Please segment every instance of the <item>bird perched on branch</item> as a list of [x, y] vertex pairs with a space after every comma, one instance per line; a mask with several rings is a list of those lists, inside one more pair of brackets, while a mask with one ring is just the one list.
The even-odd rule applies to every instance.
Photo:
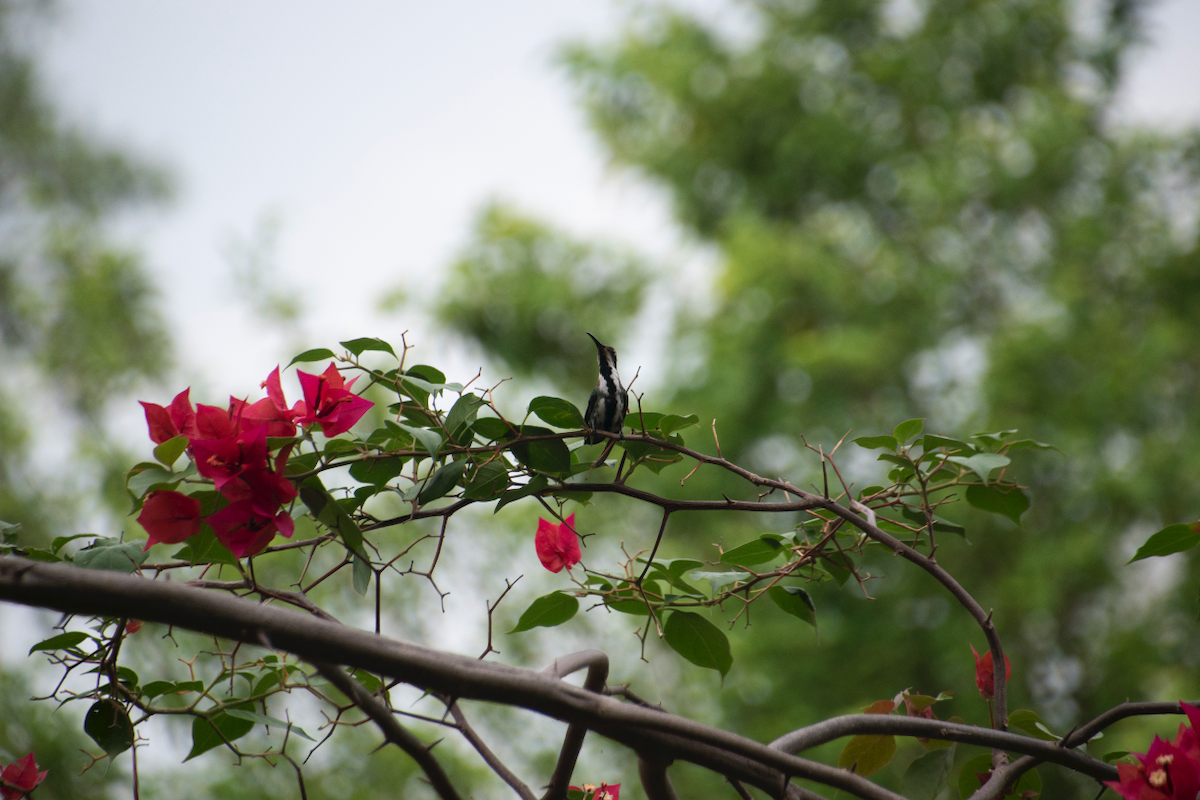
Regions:
[[[617, 368], [617, 356], [613, 347], [604, 345], [591, 334], [587, 333], [596, 345], [599, 370], [598, 382], [590, 397], [585, 416], [585, 425], [593, 431], [602, 431], [620, 434], [629, 405], [628, 393], [621, 383]], [[594, 444], [604, 441], [605, 437], [590, 435], [585, 438], [585, 444]], [[610, 439], [599, 463], [607, 456], [615, 441]]]

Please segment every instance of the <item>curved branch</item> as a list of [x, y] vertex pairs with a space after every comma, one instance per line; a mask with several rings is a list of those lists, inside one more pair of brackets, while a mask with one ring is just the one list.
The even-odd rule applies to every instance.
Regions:
[[836, 717], [789, 733], [769, 745], [785, 752], [796, 753], [847, 736], [864, 734], [909, 736], [953, 741], [1012, 751], [1036, 757], [1040, 761], [1055, 763], [1099, 780], [1118, 780], [1116, 767], [1057, 743], [987, 728], [945, 721], [893, 715], [863, 714]]
[[512, 788], [524, 800], [537, 800], [536, 796], [528, 786], [522, 781], [495, 755], [470, 724], [457, 702], [449, 703], [449, 711], [455, 720], [460, 732], [476, 750], [492, 770]]
[[636, 750], [651, 749], [668, 757], [686, 760], [765, 789], [774, 796], [785, 795], [788, 777], [796, 776], [822, 783], [866, 800], [901, 800], [896, 794], [850, 772], [791, 755], [739, 735], [659, 711], [653, 711], [566, 684], [556, 677], [400, 642], [282, 608], [267, 607], [246, 600], [165, 581], [6, 556], [0, 558], [0, 599], [77, 614], [129, 617], [181, 627], [258, 646], [265, 636], [273, 647], [312, 660], [332, 661], [363, 669], [453, 697], [489, 701], [525, 708], [558, 720], [584, 723], [592, 730]]
[[310, 660], [324, 678], [339, 689], [372, 719], [384, 734], [387, 740], [395, 744], [416, 761], [425, 773], [432, 787], [443, 800], [461, 800], [461, 797], [450, 782], [448, 777], [438, 761], [433, 757], [431, 749], [396, 721], [389, 710], [353, 678], [337, 667], [319, 660]]
[[638, 757], [638, 771], [642, 787], [648, 800], [681, 800], [675, 791], [665, 770], [671, 762], [648, 758], [639, 752]]
[[[1064, 746], [1075, 747], [1084, 744], [1094, 738], [1097, 733], [1119, 720], [1133, 716], [1171, 714], [1184, 714], [1179, 702], [1126, 702], [1104, 712], [1092, 720], [1067, 734], [1063, 741]], [[1187, 703], [1190, 705], [1200, 706], [1200, 701]]]
[[[609, 661], [606, 653], [594, 649], [576, 653], [557, 659], [541, 672], [554, 675], [560, 679], [586, 666], [588, 670], [584, 685], [584, 690], [603, 694], [609, 671]], [[564, 800], [572, 775], [588, 729], [586, 725], [579, 722], [571, 722], [568, 727], [556, 766], [544, 796], [544, 800]]]

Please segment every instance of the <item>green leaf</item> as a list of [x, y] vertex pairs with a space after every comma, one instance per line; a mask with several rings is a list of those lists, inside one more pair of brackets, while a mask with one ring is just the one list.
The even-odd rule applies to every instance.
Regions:
[[357, 524], [343, 506], [326, 491], [318, 476], [314, 475], [305, 480], [298, 489], [301, 500], [317, 520], [329, 528], [339, 532], [346, 548], [352, 553], [360, 553], [362, 545], [362, 534]]
[[1008, 451], [1025, 448], [1031, 448], [1051, 450], [1058, 450], [1055, 446], [1030, 439], [1014, 440], [1007, 443], [1006, 448]]
[[74, 649], [81, 643], [90, 638], [87, 633], [76, 631], [70, 631], [55, 636], [33, 645], [29, 650], [29, 654], [39, 651], [48, 651], [62, 649]]
[[720, 563], [747, 567], [770, 562], [782, 553], [784, 549], [780, 542], [770, 538], [760, 538], [723, 553], [720, 558]]
[[135, 497], [141, 498], [152, 489], [159, 487], [168, 486], [181, 480], [183, 476], [157, 467], [153, 467], [130, 474], [126, 484], [128, 491]]
[[737, 582], [741, 580], [745, 580], [748, 576], [744, 573], [739, 571], [720, 571], [722, 572], [697, 570], [691, 573], [689, 580], [709, 580], [714, 595], [724, 587]]
[[[1191, 525], [1178, 523], [1170, 525], [1154, 534], [1140, 547], [1128, 563], [1132, 563], [1152, 556], [1164, 556], [1190, 549], [1200, 542], [1200, 533], [1193, 529]], [[1199, 522], [1192, 525], [1200, 525]]]
[[486, 463], [478, 467], [465, 489], [463, 496], [468, 499], [481, 501], [493, 499], [501, 494], [508, 487], [508, 471], [502, 462], [498, 459]]
[[[967, 798], [976, 791], [981, 785], [976, 773], [989, 773], [992, 767], [992, 757], [990, 752], [981, 754], [966, 762], [961, 769], [958, 781], [958, 788], [962, 797]], [[1031, 769], [1024, 773], [1013, 788], [1013, 794], [1018, 798], [1028, 791], [1035, 795], [1041, 793], [1042, 785], [1040, 777], [1035, 770]]]
[[1002, 515], [1010, 519], [1019, 527], [1021, 515], [1030, 507], [1030, 501], [1024, 491], [1015, 486], [1002, 486], [998, 484], [968, 486], [965, 494], [969, 504], [978, 509]]
[[866, 449], [874, 449], [883, 448], [895, 451], [898, 447], [897, 439], [893, 436], [883, 435], [874, 436], [860, 437], [854, 440], [854, 443]]
[[577, 613], [579, 604], [577, 599], [560, 591], [556, 591], [536, 599], [521, 616], [517, 624], [509, 633], [515, 633], [529, 630], [535, 627], [551, 627], [559, 625], [569, 620]]
[[479, 409], [485, 405], [485, 401], [476, 394], [463, 394], [451, 408], [446, 417], [445, 426], [449, 432], [452, 439], [461, 444], [468, 438], [466, 434]]
[[63, 546], [74, 540], [82, 538], [90, 538], [95, 536], [95, 534], [88, 533], [56, 537], [52, 540], [51, 548], [51, 552], [57, 555]]
[[177, 682], [160, 680], [151, 682], [142, 687], [141, 692], [145, 698], [150, 699], [167, 694], [178, 694], [203, 691], [205, 684], [201, 681], [185, 681]]
[[658, 425], [658, 429], [665, 435], [670, 435], [680, 430], [683, 430], [699, 424], [699, 418], [694, 414], [683, 416], [672, 414], [667, 414], [661, 418]]
[[313, 452], [293, 456], [289, 459], [285, 468], [285, 475], [291, 477], [313, 470], [319, 462], [321, 457], [320, 453]]
[[330, 458], [349, 453], [359, 454], [363, 451], [362, 445], [354, 441], [346, 439], [331, 439], [326, 442], [323, 452], [327, 458]]
[[190, 537], [182, 547], [171, 556], [176, 559], [189, 561], [193, 565], [203, 563], [236, 565], [237, 559], [216, 537], [212, 529], [207, 525], [203, 525], [200, 534]]
[[920, 435], [923, 429], [923, 419], [912, 419], [901, 423], [895, 427], [893, 434], [894, 438], [899, 445], [907, 444], [910, 440]]
[[377, 338], [360, 338], [348, 341], [340, 342], [341, 345], [357, 356], [366, 351], [377, 351], [389, 353], [394, 357], [397, 357], [391, 345]]
[[1011, 461], [1007, 456], [991, 453], [978, 453], [969, 457], [959, 456], [947, 456], [947, 461], [967, 467], [976, 473], [985, 484], [989, 481], [990, 473], [994, 470], [1008, 465]]
[[92, 705], [85, 717], [84, 730], [104, 751], [111, 758], [132, 747], [134, 740], [134, 729], [126, 710], [122, 705], [111, 699], [104, 698]]
[[979, 448], [961, 441], [932, 434], [926, 434], [922, 441], [922, 447], [927, 452], [940, 448], [945, 448], [951, 451], [958, 451], [962, 453], [975, 453]]
[[1025, 709], [1021, 709], [1010, 712], [1009, 717], [1009, 726], [1018, 728], [1036, 738], [1047, 741], [1057, 741], [1061, 738], [1052, 732], [1038, 714], [1031, 710]]
[[537, 475], [522, 486], [515, 487], [505, 492], [496, 506], [493, 513], [497, 513], [505, 506], [515, 501], [547, 489], [548, 481], [546, 477], [542, 475]]
[[665, 638], [668, 645], [685, 658], [700, 667], [717, 670], [724, 678], [732, 664], [732, 657], [727, 637], [722, 631], [702, 616], [691, 612], [675, 611], [668, 617], [665, 627]]
[[954, 748], [948, 747], [923, 754], [911, 762], [904, 774], [902, 781], [903, 795], [910, 800], [935, 800], [945, 786], [953, 762]]
[[495, 441], [508, 438], [514, 435], [514, 431], [501, 419], [493, 417], [483, 417], [475, 420], [471, 426], [472, 430], [484, 439], [490, 441]]
[[444, 440], [440, 433], [428, 429], [409, 426], [403, 423], [399, 423], [401, 428], [412, 435], [417, 442], [429, 453], [431, 457], [436, 458]]
[[94, 544], [77, 552], [72, 560], [76, 566], [92, 569], [108, 570], [127, 573], [133, 573], [146, 559], [148, 554], [143, 551], [146, 541], [142, 539], [124, 543], [111, 539], [97, 538]]
[[352, 586], [355, 592], [360, 596], [365, 596], [369, 588], [371, 579], [374, 574], [369, 560], [363, 557], [360, 551], [355, 551], [352, 556]]
[[868, 776], [878, 771], [889, 764], [896, 751], [896, 741], [893, 735], [858, 735], [851, 738], [839, 756], [838, 763], [839, 768], [849, 769], [859, 776]]
[[291, 360], [285, 369], [299, 362], [310, 362], [333, 358], [334, 354], [331, 349], [319, 348], [306, 351], [298, 355]]
[[418, 502], [423, 505], [444, 496], [454, 488], [463, 475], [468, 462], [467, 458], [444, 464], [435, 471], [429, 477], [419, 495]]
[[973, 434], [970, 438], [998, 443], [1003, 441], [1008, 436], [1017, 432], [1017, 429], [1009, 429], [1009, 430], [994, 432], [984, 432]]
[[[519, 442], [512, 446], [512, 453], [523, 464], [533, 470], [557, 475], [569, 472], [571, 468], [570, 450], [562, 439], [548, 439], [546, 440]], [[534, 426], [523, 426], [521, 435], [544, 435], [554, 433], [547, 429]]]
[[640, 433], [644, 430], [648, 432], [658, 429], [661, 419], [666, 415], [656, 412], [640, 412], [631, 410], [626, 417], [624, 425], [627, 429]]
[[777, 585], [771, 587], [768, 591], [769, 596], [781, 610], [798, 618], [817, 628], [815, 604], [810, 594], [801, 587]]
[[535, 397], [529, 404], [528, 412], [535, 415], [543, 421], [558, 428], [571, 429], [580, 429], [584, 427], [584, 420], [577, 407], [568, 401], [559, 398], [544, 396]]
[[351, 465], [349, 471], [351, 477], [360, 482], [380, 486], [385, 484], [402, 473], [404, 467], [408, 459], [401, 457], [392, 456], [380, 458], [366, 458]]
[[[237, 708], [226, 709], [226, 714], [230, 717], [268, 726], [274, 726], [285, 730], [289, 730], [289, 723], [285, 721], [256, 712]], [[291, 725], [290, 732], [312, 742], [316, 741], [301, 728]]]
[[156, 459], [170, 469], [187, 448], [189, 441], [187, 437], [182, 434], [160, 444], [154, 448], [153, 452]]
[[[209, 719], [198, 717], [194, 719], [192, 728], [193, 746], [185, 760], [185, 762], [209, 750], [240, 738], [250, 732], [254, 726], [254, 722], [230, 716], [226, 709]], [[232, 708], [253, 712], [254, 703], [242, 703]]]

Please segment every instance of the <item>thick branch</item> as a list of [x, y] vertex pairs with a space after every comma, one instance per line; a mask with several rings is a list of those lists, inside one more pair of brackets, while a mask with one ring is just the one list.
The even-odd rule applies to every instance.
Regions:
[[659, 711], [653, 711], [572, 686], [552, 676], [400, 642], [282, 608], [269, 607], [224, 594], [112, 572], [41, 563], [15, 557], [0, 557], [0, 599], [75, 614], [129, 617], [181, 627], [255, 645], [270, 642], [270, 646], [312, 660], [331, 661], [363, 669], [452, 697], [489, 701], [525, 708], [562, 721], [585, 723], [590, 729], [639, 751], [645, 749], [692, 762], [758, 786], [778, 797], [786, 792], [786, 779], [774, 781], [771, 774], [800, 777], [828, 785], [865, 800], [899, 800], [899, 796], [849, 772], [793, 756], [741, 736]]

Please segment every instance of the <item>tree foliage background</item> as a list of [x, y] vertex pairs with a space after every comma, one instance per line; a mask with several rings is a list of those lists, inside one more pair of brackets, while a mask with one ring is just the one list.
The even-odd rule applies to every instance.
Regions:
[[[1200, 517], [1194, 413], [1199, 378], [1193, 308], [1199, 298], [1200, 137], [1122, 128], [1110, 113], [1128, 53], [1140, 37], [1142, 4], [1129, 0], [1097, 3], [1084, 25], [1073, 4], [1056, 0], [930, 0], [907, 17], [876, 0], [783, 0], [753, 3], [754, 34], [734, 38], [672, 9], [638, 9], [622, 39], [564, 47], [561, 63], [611, 160], [669, 193], [679, 226], [720, 254], [712, 313], [674, 306], [670, 374], [655, 381], [653, 405], [716, 420], [725, 455], [764, 471], [820, 482], [803, 442], [830, 449], [847, 429], [865, 435], [905, 417], [926, 416], [926, 429], [957, 435], [1009, 427], [1059, 448], [1021, 456], [1034, 502], [1020, 529], [993, 516], [957, 510], [973, 531], [970, 542], [948, 538], [938, 558], [995, 609], [1014, 664], [1013, 707], [1034, 707], [1052, 724], [1066, 728], [1125, 698], [1165, 700], [1200, 696], [1196, 555], [1127, 569], [1133, 547], [1163, 523]], [[33, 533], [58, 534], [90, 509], [66, 501], [82, 487], [32, 480], [39, 396], [70, 414], [76, 436], [55, 445], [89, 465], [94, 496], [124, 499], [106, 478], [130, 463], [104, 432], [104, 410], [137, 380], [162, 375], [170, 353], [150, 282], [135, 253], [113, 242], [104, 224], [128, 205], [166, 197], [164, 173], [72, 129], [38, 90], [36, 67], [17, 39], [26, 7], [11, 1], [0, 12], [0, 161], [6, 165], [0, 199], [5, 235], [0, 266], [0, 519], [19, 519]], [[873, 568], [872, 602], [853, 589], [817, 588], [820, 640], [766, 614], [734, 640], [739, 671], [719, 693], [722, 723], [761, 739], [909, 688], [971, 697], [969, 641], [975, 633], [921, 576], [888, 560]], [[623, 350], [640, 308], [673, 292], [646, 259], [609, 244], [574, 241], [546, 221], [497, 205], [486, 210], [437, 302], [439, 318], [518, 377], [583, 395], [595, 374], [584, 329]], [[691, 554], [717, 540], [737, 545], [762, 522], [673, 518], [664, 555]], [[1047, 797], [1091, 796], [1091, 788], [1046, 770]], [[883, 468], [861, 459], [849, 466], [858, 488], [877, 481]], [[1111, 749], [1138, 748], [1149, 728], [1130, 723]], [[721, 479], [700, 471], [685, 491], [713, 497]], [[595, 512], [619, 514], [619, 507], [598, 501]]]
[[[672, 351], [682, 355], [653, 402], [717, 420], [724, 453], [769, 473], [804, 474], [803, 441], [828, 449], [851, 427], [859, 436], [905, 416], [927, 416], [927, 429], [960, 435], [1010, 427], [1060, 448], [1024, 458], [1034, 503], [1021, 528], [961, 509], [975, 535], [940, 549], [938, 558], [996, 610], [997, 623], [1013, 632], [1014, 704], [1038, 708], [1053, 724], [1069, 727], [1137, 691], [1155, 699], [1198, 694], [1197, 567], [1194, 557], [1134, 570], [1123, 566], [1137, 544], [1161, 523], [1197, 517], [1197, 353], [1199, 138], [1122, 127], [1110, 114], [1128, 52], [1141, 35], [1142, 3], [1105, 2], [1083, 26], [1071, 2], [931, 0], [912, 18], [897, 18], [885, 2], [752, 2], [758, 28], [750, 39], [732, 40], [685, 14], [662, 8], [643, 12], [620, 41], [567, 46], [562, 62], [613, 161], [669, 192], [679, 224], [719, 252], [715, 313], [698, 315], [677, 307]], [[740, 643], [749, 691], [723, 693], [724, 712], [737, 728], [768, 739], [796, 723], [852, 710], [908, 686], [969, 696], [962, 671], [971, 632], [920, 577], [881, 563], [872, 604], [849, 590], [817, 589], [821, 642], [799, 641], [784, 621], [762, 618]], [[502, 265], [470, 254], [516, 252], [511, 234], [484, 223], [449, 287], [442, 318], [499, 357], [540, 322], [533, 310], [513, 301], [514, 315], [481, 301], [473, 311], [490, 315], [482, 336], [464, 307], [483, 285], [529, 275], [519, 256]], [[635, 316], [619, 303], [591, 303], [576, 318], [609, 334], [620, 351]], [[668, 532], [670, 556], [737, 533], [689, 519]], [[876, 481], [882, 469], [859, 463], [857, 489]], [[698, 495], [716, 490], [700, 473], [688, 485]], [[1050, 783], [1047, 797], [1089, 791]], [[557, 345], [566, 354], [578, 333], [568, 328]], [[544, 249], [574, 247], [547, 233]], [[579, 300], [556, 286], [564, 309]]]

